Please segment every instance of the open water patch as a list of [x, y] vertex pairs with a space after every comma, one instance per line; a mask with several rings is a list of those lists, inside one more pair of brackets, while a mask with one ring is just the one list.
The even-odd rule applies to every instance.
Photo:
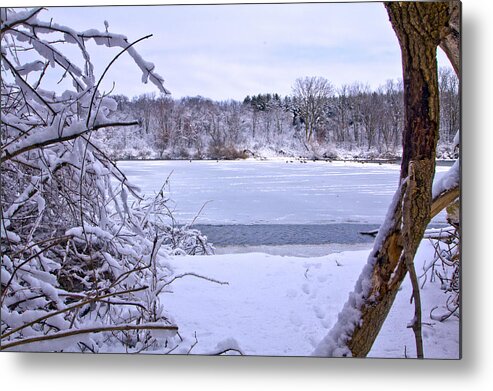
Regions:
[[[377, 224], [345, 223], [336, 223], [334, 224], [264, 224], [242, 225], [208, 225], [204, 224], [196, 225], [193, 226], [207, 236], [209, 242], [216, 246], [272, 246], [295, 245], [313, 245], [344, 244], [349, 245], [367, 243], [373, 243], [375, 237], [361, 233], [376, 230], [381, 226]], [[432, 224], [429, 226], [438, 227], [444, 226], [441, 224]]]
[[311, 224], [266, 224], [244, 225], [195, 225], [194, 227], [207, 236], [208, 240], [217, 246], [262, 246], [266, 245], [270, 246], [289, 245], [317, 245], [335, 243], [347, 244], [362, 243], [371, 243], [374, 239], [372, 236], [360, 234], [363, 232], [378, 229], [379, 225], [375, 224], [338, 223], [338, 224], [319, 225]]

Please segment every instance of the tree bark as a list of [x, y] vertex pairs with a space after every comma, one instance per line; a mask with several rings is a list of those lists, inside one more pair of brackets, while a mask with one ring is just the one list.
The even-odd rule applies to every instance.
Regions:
[[451, 1], [449, 4], [450, 19], [447, 28], [448, 32], [445, 33], [440, 43], [440, 47], [446, 54], [457, 76], [460, 81], [460, 46], [461, 4], [459, 1]]
[[367, 301], [361, 309], [362, 326], [356, 327], [348, 344], [353, 356], [366, 356], [381, 328], [391, 307], [399, 287], [411, 264], [430, 218], [431, 192], [435, 168], [436, 145], [438, 140], [439, 108], [436, 51], [441, 40], [450, 17], [449, 3], [392, 2], [385, 4], [390, 20], [398, 38], [402, 54], [404, 89], [405, 120], [403, 138], [403, 154], [400, 177], [401, 181], [399, 200], [394, 206], [393, 221], [386, 233], [382, 244], [373, 250], [371, 255], [375, 261], [371, 279], [372, 283], [368, 296], [372, 301]]
[[[403, 150], [399, 187], [387, 215], [386, 222], [380, 230], [366, 267], [349, 299], [339, 317], [338, 321], [325, 340], [315, 351], [315, 355], [351, 355], [355, 357], [365, 357], [370, 350], [382, 326], [393, 303], [398, 290], [408, 270], [413, 263], [414, 256], [430, 219], [432, 196], [432, 186], [435, 169], [436, 145], [438, 140], [439, 114], [439, 102], [436, 51], [443, 37], [449, 33], [448, 23], [450, 18], [451, 9], [448, 2], [386, 2], [385, 6], [401, 47], [404, 89], [404, 117]], [[342, 324], [351, 318], [351, 326]], [[355, 320], [354, 313], [360, 314]]]

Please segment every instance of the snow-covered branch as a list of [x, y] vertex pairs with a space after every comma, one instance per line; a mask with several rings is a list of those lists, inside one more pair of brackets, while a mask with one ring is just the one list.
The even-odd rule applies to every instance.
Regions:
[[[57, 351], [120, 351], [137, 352], [150, 349], [165, 353], [177, 346], [176, 326], [160, 302], [158, 293], [170, 284], [174, 274], [165, 261], [170, 254], [211, 252], [210, 247], [199, 232], [175, 227], [164, 197], [145, 199], [91, 137], [94, 131], [138, 125], [135, 119], [116, 120], [111, 117], [118, 107], [116, 101], [100, 93], [88, 51], [84, 42], [91, 39], [100, 45], [123, 48], [120, 54], [128, 53], [142, 72], [144, 81], [150, 80], [164, 93], [163, 78], [155, 73], [153, 64], [145, 61], [123, 35], [93, 30], [78, 32], [68, 27], [39, 19], [42, 8], [22, 12], [1, 8], [1, 126], [0, 147], [1, 181], [0, 198], [1, 310], [0, 333], [1, 349], [18, 350], [39, 349]], [[54, 69], [71, 78], [73, 89], [61, 93], [40, 87]], [[56, 46], [59, 39], [43, 39], [50, 34], [61, 36], [65, 43], [76, 45], [82, 55], [82, 66]]]
[[140, 123], [137, 121], [130, 121], [128, 122], [111, 122], [96, 124], [89, 128], [86, 128], [83, 123], [77, 123], [72, 126], [68, 126], [59, 131], [59, 126], [54, 126], [40, 129], [37, 133], [24, 136], [8, 146], [2, 149], [0, 160], [2, 163], [7, 160], [34, 149], [37, 149], [66, 141], [72, 140], [83, 135], [95, 130], [98, 130], [102, 128], [132, 126]]

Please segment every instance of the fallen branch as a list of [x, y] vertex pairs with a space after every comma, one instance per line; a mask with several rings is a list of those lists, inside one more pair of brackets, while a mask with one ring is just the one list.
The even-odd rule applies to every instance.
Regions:
[[216, 356], [222, 355], [230, 351], [233, 351], [238, 353], [238, 354], [243, 356], [244, 355], [243, 352], [237, 349], [231, 348], [229, 348], [222, 351], [214, 353], [213, 355], [218, 355]]
[[360, 231], [359, 234], [364, 235], [373, 236], [371, 237], [376, 237], [378, 233], [379, 230], [377, 229], [373, 230], [367, 231]]

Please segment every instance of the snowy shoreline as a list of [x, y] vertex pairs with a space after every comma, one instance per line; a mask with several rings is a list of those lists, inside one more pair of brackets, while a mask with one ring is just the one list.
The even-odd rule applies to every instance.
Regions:
[[[237, 350], [247, 355], [268, 356], [310, 356], [334, 324], [367, 259], [370, 250], [346, 251], [309, 258], [265, 254], [259, 252], [205, 256], [174, 257], [168, 260], [176, 275], [195, 273], [227, 284], [219, 284], [189, 276], [173, 282], [172, 292], [162, 295], [169, 312], [181, 326], [180, 335], [185, 339], [176, 353], [185, 353], [194, 345], [189, 354], [208, 354], [231, 348], [231, 354], [236, 354]], [[413, 317], [415, 307], [408, 302], [411, 292], [411, 283], [406, 279], [403, 283], [390, 313], [368, 357], [389, 358], [415, 357], [414, 335], [407, 325]], [[429, 316], [432, 307], [445, 302], [446, 294], [440, 287], [440, 280], [424, 284], [422, 291], [425, 357], [441, 359], [458, 359], [460, 349], [460, 323], [458, 318], [452, 317], [443, 322], [432, 321]], [[423, 265], [432, 259], [434, 246], [427, 240], [422, 242], [416, 258], [417, 269], [421, 271]]]
[[[247, 355], [272, 356], [309, 356], [332, 328], [368, 258], [371, 243], [358, 248], [350, 244], [338, 247], [297, 245], [291, 246], [227, 246], [218, 249], [215, 255], [170, 257], [167, 261], [176, 276], [183, 276], [173, 282], [171, 292], [163, 293], [160, 298], [180, 329], [180, 336], [184, 339], [174, 354], [213, 354], [230, 348], [232, 354], [239, 351]], [[370, 223], [380, 223], [397, 185], [399, 166], [395, 164], [362, 164], [356, 161], [321, 161], [287, 164], [283, 157], [269, 160], [213, 161], [119, 161], [119, 165], [130, 181], [141, 187], [145, 194], [157, 193], [156, 187], [172, 173], [169, 189], [170, 206], [178, 221], [200, 224], [310, 224], [330, 221], [338, 223], [348, 219]], [[429, 319], [431, 308], [446, 302], [446, 296], [437, 278], [433, 283], [427, 282], [422, 290], [425, 349], [425, 358], [458, 359], [460, 352], [459, 318], [452, 317], [441, 323]], [[369, 356], [392, 358], [414, 357], [414, 335], [407, 325], [414, 315], [414, 307], [409, 302], [412, 287], [406, 278], [395, 303]], [[423, 263], [433, 260], [434, 250], [429, 240], [423, 240], [416, 261], [417, 270], [421, 275]], [[437, 172], [442, 176], [449, 167], [438, 167]]]
[[[388, 164], [395, 165], [400, 164], [402, 158], [390, 159], [369, 159], [365, 158], [357, 159], [339, 159], [317, 158], [308, 158], [293, 156], [272, 156], [268, 157], [249, 157], [245, 159], [217, 159], [213, 158], [209, 159], [199, 159], [177, 158], [170, 159], [156, 158], [126, 158], [116, 159], [117, 162], [178, 162], [182, 161], [195, 162], [232, 162], [236, 161], [275, 162], [304, 162], [302, 163], [315, 162], [342, 163], [375, 164]], [[436, 159], [437, 166], [451, 166], [455, 163], [456, 159]]]

